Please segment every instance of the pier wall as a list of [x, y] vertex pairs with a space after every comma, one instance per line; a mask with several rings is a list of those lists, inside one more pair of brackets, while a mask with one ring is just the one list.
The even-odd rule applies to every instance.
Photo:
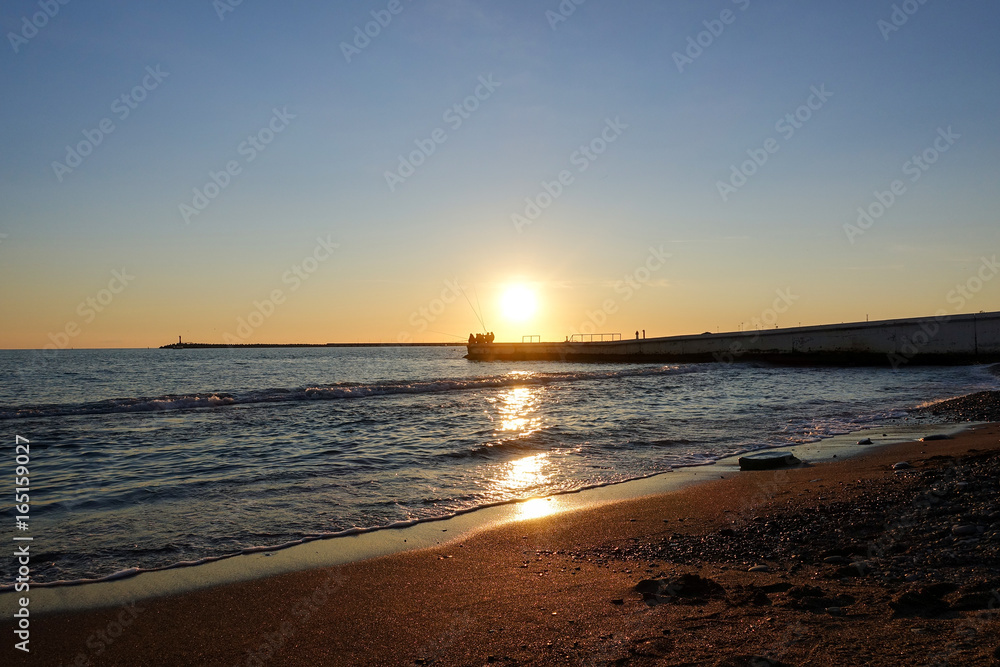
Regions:
[[480, 361], [531, 360], [654, 362], [723, 362], [763, 360], [781, 363], [902, 366], [909, 363], [924, 364], [950, 364], [1000, 361], [1000, 312], [826, 325], [768, 330], [678, 336], [609, 342], [557, 342], [469, 344], [467, 358]]

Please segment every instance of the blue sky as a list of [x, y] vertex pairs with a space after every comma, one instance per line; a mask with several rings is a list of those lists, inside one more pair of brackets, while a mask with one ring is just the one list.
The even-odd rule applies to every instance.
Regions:
[[[214, 343], [232, 335], [242, 341], [450, 340], [481, 327], [465, 298], [451, 298], [447, 281], [458, 280], [501, 340], [536, 332], [549, 339], [589, 330], [663, 335], [745, 327], [771, 306], [779, 289], [796, 296], [779, 325], [921, 315], [956, 307], [945, 297], [997, 251], [999, 8], [992, 2], [896, 2], [898, 30], [886, 31], [895, 10], [892, 2], [583, 2], [563, 21], [551, 22], [560, 2], [410, 1], [344, 3], [244, 1], [221, 16], [211, 1], [164, 4], [70, 1], [28, 39], [15, 41], [41, 4], [16, 0], [0, 10], [6, 45], [0, 61], [4, 91], [0, 194], [0, 307], [6, 315], [0, 347], [42, 347], [71, 325], [70, 347], [156, 346], [177, 336]], [[536, 293], [538, 312], [522, 322], [504, 315], [498, 303], [505, 289], [520, 282]], [[445, 137], [405, 181], [390, 189], [385, 175], [438, 129]], [[536, 219], [518, 229], [512, 220], [564, 170], [573, 180]], [[180, 209], [233, 161], [239, 170], [204, 210], [186, 220]], [[108, 118], [115, 127], [71, 173], [52, 167]], [[770, 139], [777, 148], [724, 202], [718, 187]], [[897, 179], [905, 189], [867, 230], [845, 231]], [[775, 125], [809, 101], [814, 88], [830, 92], [789, 137]], [[622, 129], [581, 172], [578, 149], [598, 139], [609, 121]], [[284, 126], [250, 162], [244, 141], [267, 128], [277, 110]], [[997, 310], [997, 285], [987, 281], [963, 306], [964, 311]], [[392, 19], [347, 61], [343, 46], [375, 18]], [[316, 252], [320, 237], [339, 246], [297, 282], [287, 274]], [[481, 79], [495, 82], [456, 128], [446, 111], [474, 96]], [[940, 155], [914, 182], [903, 165], [927, 149]], [[145, 80], [155, 84], [123, 119], [119, 101]], [[119, 292], [100, 294], [123, 266], [134, 277]], [[691, 39], [706, 45], [679, 71], [676, 53], [685, 53]], [[94, 318], [85, 315], [87, 297], [107, 301]], [[644, 272], [652, 248], [671, 258]], [[943, 153], [933, 148], [940, 131], [953, 138]], [[265, 303], [277, 289], [282, 297], [272, 310]]]

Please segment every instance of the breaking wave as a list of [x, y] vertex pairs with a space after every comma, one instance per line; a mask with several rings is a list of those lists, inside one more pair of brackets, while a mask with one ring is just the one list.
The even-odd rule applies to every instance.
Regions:
[[178, 394], [171, 394], [155, 397], [130, 397], [71, 404], [53, 404], [15, 407], [0, 405], [0, 420], [62, 416], [207, 409], [246, 404], [298, 402], [316, 400], [356, 399], [399, 394], [420, 394], [477, 390], [521, 386], [537, 386], [558, 383], [597, 381], [640, 376], [685, 374], [695, 371], [693, 367], [656, 366], [600, 372], [535, 373], [517, 372], [499, 376], [465, 379], [444, 379], [424, 381], [391, 381], [368, 383], [354, 383], [350, 382], [292, 388], [270, 388], [237, 393], [222, 392]]

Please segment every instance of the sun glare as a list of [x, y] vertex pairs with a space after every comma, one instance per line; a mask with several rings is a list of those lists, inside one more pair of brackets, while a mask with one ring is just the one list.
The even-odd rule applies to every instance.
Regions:
[[508, 287], [502, 296], [501, 302], [503, 315], [508, 321], [517, 322], [524, 322], [533, 316], [537, 307], [537, 301], [534, 291], [525, 285], [519, 284]]

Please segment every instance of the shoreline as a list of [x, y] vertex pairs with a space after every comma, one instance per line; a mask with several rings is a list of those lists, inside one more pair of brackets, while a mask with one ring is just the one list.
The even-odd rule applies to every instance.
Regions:
[[[441, 545], [444, 531], [449, 542], [477, 532], [536, 517], [590, 509], [604, 504], [662, 495], [740, 472], [738, 458], [748, 452], [788, 451], [807, 465], [857, 456], [884, 446], [907, 442], [923, 436], [953, 436], [980, 423], [914, 423], [871, 427], [806, 443], [743, 450], [701, 465], [682, 466], [621, 482], [610, 482], [545, 496], [499, 502], [465, 509], [446, 515], [365, 528], [353, 528], [330, 535], [306, 538], [285, 544], [253, 547], [240, 552], [206, 557], [197, 561], [176, 563], [148, 569], [132, 568], [94, 579], [32, 583], [33, 612], [38, 615], [92, 610], [121, 605], [127, 602], [188, 593], [217, 586], [272, 577], [305, 570], [342, 565]], [[0, 615], [12, 615], [19, 597], [11, 585], [0, 591]], [[863, 438], [871, 438], [872, 444], [858, 444]]]
[[[874, 490], [915, 483], [949, 458], [1000, 452], [1000, 424], [976, 425], [953, 439], [871, 447], [859, 456], [775, 471], [744, 472], [674, 490], [475, 530], [431, 547], [230, 584], [93, 611], [33, 617], [31, 659], [8, 664], [117, 664], [459, 664], [495, 662], [503, 664], [655, 664], [655, 656], [696, 664], [719, 664], [705, 657], [707, 651], [721, 658], [731, 654], [733, 628], [741, 628], [747, 655], [764, 655], [768, 646], [793, 664], [801, 664], [808, 641], [787, 635], [790, 627], [814, 642], [847, 641], [852, 651], [883, 650], [893, 636], [905, 651], [880, 664], [915, 664], [932, 654], [940, 634], [953, 626], [971, 627], [983, 638], [996, 635], [999, 623], [992, 609], [956, 610], [944, 619], [896, 618], [879, 597], [864, 598], [871, 582], [829, 578], [829, 566], [770, 562], [768, 571], [751, 572], [740, 562], [647, 562], [644, 544], [664, 540], [704, 539], [725, 529], [741, 531], [767, 516], [820, 516], [835, 502], [858, 503]], [[662, 576], [704, 576], [727, 590], [726, 601], [714, 598], [680, 604], [651, 604], [633, 589], [639, 580]], [[782, 588], [786, 583], [823, 589], [846, 613], [800, 609]], [[961, 664], [988, 664], [992, 643], [955, 647], [956, 655], [976, 658]], [[889, 581], [886, 595], [893, 598], [922, 582]], [[893, 462], [910, 460], [912, 473], [891, 471]], [[118, 632], [113, 641], [93, 640], [104, 628]], [[745, 593], [762, 604], [733, 602]], [[700, 657], [677, 651], [699, 645]], [[884, 619], [889, 637], [871, 622]], [[811, 636], [819, 625], [823, 640]]]

